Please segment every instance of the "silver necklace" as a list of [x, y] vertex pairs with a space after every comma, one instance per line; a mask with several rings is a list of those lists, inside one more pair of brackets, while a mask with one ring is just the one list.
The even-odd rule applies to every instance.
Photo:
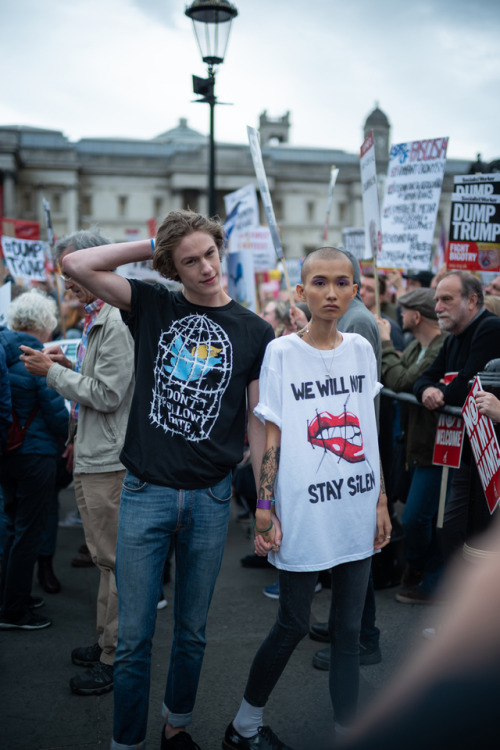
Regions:
[[[325, 368], [325, 372], [328, 378], [332, 378], [331, 372], [334, 358], [334, 353], [332, 354], [331, 359], [328, 365], [324, 357], [323, 356], [322, 351], [318, 346], [313, 337], [308, 327], [306, 327], [305, 331], [309, 337], [314, 346], [319, 352]], [[334, 345], [332, 349], [333, 353], [336, 347], [337, 341], [338, 333], [337, 333]]]

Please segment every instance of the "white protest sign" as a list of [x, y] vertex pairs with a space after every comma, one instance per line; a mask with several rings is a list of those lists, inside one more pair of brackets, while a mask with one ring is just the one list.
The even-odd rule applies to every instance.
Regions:
[[44, 351], [49, 349], [54, 346], [58, 346], [61, 348], [62, 352], [71, 362], [75, 363], [77, 358], [77, 353], [81, 342], [81, 338], [72, 338], [70, 339], [59, 339], [53, 342], [46, 344], [44, 348]]
[[381, 223], [382, 227], [382, 252], [379, 258], [379, 267], [394, 268], [411, 268], [417, 270], [429, 270], [431, 265], [431, 249], [445, 166], [448, 138], [437, 138], [398, 144], [391, 146]]
[[358, 260], [366, 260], [371, 258], [371, 254], [367, 256], [367, 249], [365, 241], [365, 229], [349, 228], [343, 228], [342, 231], [343, 245], [344, 249], [352, 254]]
[[375, 156], [375, 149], [373, 131], [370, 131], [370, 133], [362, 144], [360, 151], [360, 165], [364, 222], [365, 232], [365, 253], [362, 257], [362, 259], [378, 258], [381, 251], [381, 233], [380, 214], [378, 198], [377, 180]]
[[340, 170], [332, 165], [330, 172], [330, 177], [328, 195], [324, 229], [323, 236], [323, 240], [326, 244], [328, 238], [328, 234], [329, 222], [330, 214], [333, 201], [333, 193], [335, 184]]
[[246, 308], [256, 312], [256, 299], [254, 278], [255, 274], [252, 254], [246, 250], [242, 252], [232, 252], [227, 256], [228, 278], [228, 292], [230, 296], [240, 304]]
[[157, 282], [165, 285], [167, 280], [160, 274], [152, 268], [152, 260], [146, 260], [144, 261], [139, 261], [126, 264], [117, 267], [116, 272], [117, 274], [126, 278], [138, 279], [150, 282]]
[[247, 130], [251, 154], [261, 196], [265, 211], [267, 222], [270, 230], [275, 252], [278, 259], [282, 259], [284, 254], [281, 244], [269, 190], [260, 147], [259, 136], [257, 130], [251, 126], [247, 126]]
[[250, 184], [230, 193], [225, 195], [224, 198], [226, 213], [229, 216], [234, 207], [239, 203], [239, 205], [235, 220], [233, 232], [236, 233], [245, 231], [259, 226], [259, 214], [257, 196], [256, 190], [254, 184]]
[[48, 248], [47, 243], [36, 240], [29, 240], [2, 236], [2, 246], [4, 258], [8, 269], [11, 275], [15, 278], [21, 278], [27, 282], [34, 281], [46, 281], [45, 259]]
[[250, 251], [253, 257], [254, 272], [262, 272], [276, 268], [276, 256], [274, 250], [271, 234], [268, 227], [259, 227], [246, 232], [238, 233], [234, 240], [233, 246], [236, 251]]
[[6, 318], [7, 309], [11, 301], [12, 283], [7, 283], [0, 286], [0, 325], [7, 326], [7, 316]]

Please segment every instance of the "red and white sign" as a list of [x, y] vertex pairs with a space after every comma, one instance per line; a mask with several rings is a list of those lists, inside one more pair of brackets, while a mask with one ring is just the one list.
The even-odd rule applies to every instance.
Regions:
[[452, 198], [449, 242], [445, 258], [448, 269], [456, 269], [500, 273], [500, 173], [455, 176]]
[[[456, 417], [442, 413], [439, 417], [436, 432], [433, 459], [433, 464], [455, 468], [459, 468], [461, 460], [464, 432], [465, 426], [463, 421], [460, 417]], [[458, 372], [449, 372], [444, 375], [444, 384], [447, 385], [457, 376]]]
[[491, 419], [479, 413], [476, 403], [475, 396], [478, 391], [482, 389], [479, 377], [476, 377], [462, 410], [467, 431], [483, 488], [490, 512], [493, 513], [500, 499], [500, 449]]
[[443, 413], [440, 414], [436, 431], [433, 458], [433, 465], [447, 466], [451, 468], [459, 468], [460, 466], [463, 443], [464, 431], [464, 421], [459, 417]]

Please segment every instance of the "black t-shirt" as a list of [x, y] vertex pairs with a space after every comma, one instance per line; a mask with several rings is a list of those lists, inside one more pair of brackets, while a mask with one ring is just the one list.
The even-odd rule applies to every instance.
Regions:
[[132, 294], [131, 313], [121, 313], [135, 340], [135, 363], [136, 383], [121, 461], [133, 474], [150, 483], [182, 489], [195, 489], [213, 486], [226, 476], [242, 458], [245, 424], [246, 388], [251, 381], [258, 379], [265, 348], [273, 336], [272, 326], [234, 301], [220, 307], [207, 307], [190, 304], [181, 292], [172, 293], [160, 285], [130, 280]]

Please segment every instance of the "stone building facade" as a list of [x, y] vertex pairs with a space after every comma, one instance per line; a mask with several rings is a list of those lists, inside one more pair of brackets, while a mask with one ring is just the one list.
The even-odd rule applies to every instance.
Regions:
[[[70, 142], [61, 131], [23, 127], [0, 127], [0, 176], [3, 216], [43, 223], [43, 199], [50, 201], [53, 227], [57, 236], [94, 225], [116, 241], [149, 236], [147, 220], [163, 218], [169, 210], [182, 207], [207, 212], [208, 138], [189, 127], [186, 119], [180, 119], [178, 126], [150, 140], [91, 138]], [[321, 243], [331, 165], [340, 169], [334, 193], [328, 242], [339, 245], [344, 227], [363, 227], [359, 154], [336, 149], [295, 147], [289, 144], [290, 115], [272, 119], [264, 111], [259, 120], [263, 158], [286, 258], [298, 258]], [[224, 218], [224, 195], [252, 182], [256, 182], [248, 144], [216, 143], [216, 180], [218, 213]], [[389, 119], [377, 106], [364, 123], [364, 133], [374, 130], [377, 168], [382, 184], [387, 168], [390, 139]], [[448, 230], [453, 175], [469, 173], [471, 161], [449, 159], [447, 164], [436, 228], [436, 242], [442, 221]]]

